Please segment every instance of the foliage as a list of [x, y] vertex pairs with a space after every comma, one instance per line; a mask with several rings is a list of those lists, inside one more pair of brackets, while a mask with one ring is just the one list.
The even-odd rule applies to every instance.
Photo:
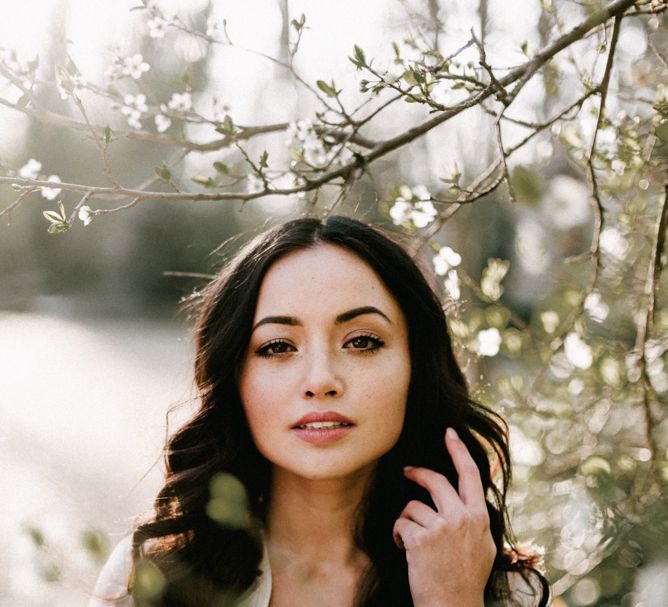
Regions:
[[[343, 84], [324, 73], [311, 83], [297, 69], [300, 45], [312, 35], [308, 13], [292, 19], [285, 9], [284, 53], [263, 58], [286, 72], [299, 98], [314, 105], [311, 114], [285, 116], [281, 122], [242, 123], [231, 109], [215, 101], [205, 81], [196, 82], [188, 68], [177, 80], [144, 57], [169, 52], [172, 41], [187, 39], [195, 55], [190, 64], [207, 63], [220, 49], [237, 48], [226, 23], [208, 9], [199, 15], [168, 14], [152, 1], [134, 7], [145, 30], [141, 52], [114, 58], [104, 76], [92, 79], [68, 56], [57, 66], [22, 60], [8, 49], [2, 51], [0, 70], [5, 86], [0, 103], [52, 128], [85, 136], [96, 148], [85, 162], [101, 168], [102, 180], [64, 179], [46, 173], [36, 158], [4, 170], [0, 180], [13, 200], [0, 214], [9, 220], [25, 202], [41, 195], [48, 232], [117, 229], [110, 217], [151, 201], [184, 205], [205, 202], [227, 204], [285, 198], [302, 210], [329, 213], [360, 199], [360, 214], [381, 219], [410, 235], [415, 254], [434, 266], [461, 360], [481, 400], [500, 410], [509, 421], [516, 467], [513, 518], [517, 533], [546, 547], [546, 566], [559, 605], [651, 605], [655, 571], [665, 570], [668, 510], [664, 496], [668, 483], [668, 311], [664, 268], [667, 219], [668, 102], [665, 1], [559, 2], [542, 0], [531, 38], [514, 46], [510, 37], [498, 37], [487, 18], [487, 0], [479, 1], [478, 16], [463, 44], [450, 45], [444, 7], [433, 1], [415, 9], [403, 35], [388, 45], [386, 56], [374, 57], [355, 44], [346, 60], [353, 68]], [[120, 159], [133, 143], [158, 163], [141, 165], [140, 176]], [[204, 171], [191, 172], [193, 156]], [[161, 586], [145, 571], [150, 588]], [[419, 143], [439, 151], [429, 156]], [[215, 512], [227, 517], [225, 504]], [[451, 163], [444, 169], [441, 154]]]

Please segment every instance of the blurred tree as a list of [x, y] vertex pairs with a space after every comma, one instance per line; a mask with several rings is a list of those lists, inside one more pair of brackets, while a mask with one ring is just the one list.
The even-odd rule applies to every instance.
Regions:
[[[668, 126], [668, 58], [665, 0], [525, 2], [526, 40], [515, 45], [499, 24], [507, 7], [481, 0], [478, 13], [466, 14], [466, 3], [402, 2], [406, 14], [384, 56], [372, 57], [356, 44], [347, 60], [354, 66], [343, 83], [324, 74], [313, 82], [300, 74], [300, 46], [308, 37], [333, 34], [310, 29], [308, 14], [292, 15], [288, 1], [280, 2], [282, 45], [275, 56], [257, 52], [267, 64], [265, 93], [258, 100], [257, 123], [245, 123], [212, 92], [208, 69], [220, 52], [239, 48], [213, 4], [169, 14], [158, 2], [142, 2], [136, 10], [137, 52], [116, 55], [103, 76], [84, 75], [68, 52], [51, 53], [49, 65], [22, 60], [7, 48], [0, 55], [1, 103], [29, 117], [33, 126], [47, 131], [70, 178], [48, 175], [36, 158], [3, 169], [0, 186], [9, 202], [0, 215], [10, 221], [22, 205], [44, 203], [42, 233], [74, 232], [58, 243], [63, 278], [78, 262], [64, 257], [115, 238], [123, 245], [96, 251], [91, 264], [116, 265], [118, 277], [141, 257], [148, 259], [125, 289], [151, 298], [163, 291], [159, 270], [208, 273], [206, 255], [229, 235], [290, 214], [348, 212], [412, 235], [415, 254], [434, 267], [462, 362], [480, 399], [501, 410], [510, 423], [516, 478], [512, 515], [519, 533], [547, 547], [546, 564], [558, 605], [668, 605], [668, 508], [665, 497], [668, 480], [668, 313], [664, 265], [666, 261]], [[290, 104], [281, 96], [288, 85], [297, 102]], [[456, 28], [466, 17], [471, 19], [463, 36]], [[44, 159], [41, 145], [33, 145], [31, 155]]]

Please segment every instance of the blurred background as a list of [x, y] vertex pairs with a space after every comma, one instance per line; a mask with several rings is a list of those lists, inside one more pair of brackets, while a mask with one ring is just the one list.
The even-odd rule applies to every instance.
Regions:
[[[473, 107], [376, 162], [340, 196], [337, 188], [293, 196], [270, 195], [247, 201], [147, 200], [119, 212], [86, 216], [77, 192], [37, 190], [0, 219], [0, 479], [5, 489], [0, 560], [0, 607], [84, 606], [109, 549], [150, 506], [162, 478], [161, 451], [167, 431], [177, 426], [193, 408], [191, 321], [178, 307], [240, 244], [266, 226], [306, 212], [353, 214], [423, 244], [419, 260], [437, 278], [460, 357], [476, 396], [509, 419], [515, 469], [510, 511], [518, 540], [544, 547], [547, 576], [554, 585], [555, 606], [668, 606], [668, 509], [664, 498], [667, 480], [668, 320], [663, 252], [668, 102], [665, 2], [640, 2], [618, 31], [604, 117], [598, 121], [599, 95], [593, 94], [553, 121], [549, 119], [603, 79], [613, 28], [577, 39], [534, 77], [513, 102], [502, 135], [510, 147], [535, 130], [537, 136], [508, 157], [503, 186], [462, 207], [438, 202], [458, 196], [495, 160], [498, 141], [493, 103]], [[335, 82], [342, 105], [352, 108], [371, 97], [361, 80], [371, 77], [348, 60], [357, 44], [388, 81], [410, 83], [405, 65], [428, 66], [427, 58], [453, 54], [467, 45], [473, 28], [487, 50], [487, 62], [502, 71], [519, 64], [607, 3], [536, 0], [310, 2], [286, 0], [215, 1], [8, 0], [0, 5], [0, 175], [109, 186], [109, 172], [91, 135], [63, 119], [83, 120], [71, 94], [74, 89], [91, 123], [108, 129], [107, 167], [123, 185], [163, 191], [254, 191], [262, 180], [246, 161], [266, 152], [280, 182], [298, 163], [319, 165], [318, 155], [328, 153], [311, 125], [328, 120], [321, 97], [333, 97], [315, 81]], [[424, 104], [398, 101], [365, 126], [364, 135], [377, 141], [396, 135], [433, 115]], [[190, 151], [182, 142], [207, 142], [228, 115], [236, 125], [283, 125], [237, 147]], [[75, 220], [67, 233], [51, 233], [43, 211], [56, 212], [60, 201]], [[588, 162], [594, 132], [598, 140], [593, 160], [604, 221], [599, 225]], [[455, 103], [470, 91], [451, 85], [433, 92], [434, 103]], [[1, 211], [18, 197], [8, 183], [0, 183]], [[464, 75], [479, 55], [469, 44], [458, 67]], [[90, 200], [93, 212], [119, 205]]]

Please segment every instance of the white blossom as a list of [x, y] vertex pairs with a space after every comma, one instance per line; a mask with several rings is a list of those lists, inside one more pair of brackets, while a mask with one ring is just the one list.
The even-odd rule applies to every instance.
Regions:
[[456, 270], [450, 270], [448, 273], [444, 283], [447, 292], [451, 299], [455, 300], [459, 299], [461, 295], [460, 286], [460, 280]]
[[123, 99], [124, 104], [121, 108], [121, 113], [127, 117], [128, 124], [135, 129], [141, 129], [140, 119], [142, 118], [142, 114], [148, 110], [146, 103], [146, 96], [143, 94], [134, 95], [130, 94], [126, 94]]
[[410, 220], [417, 228], [423, 228], [433, 221], [437, 213], [433, 205], [430, 201], [425, 202], [423, 201], [412, 203], [398, 198], [390, 210], [390, 215], [395, 225], [400, 225]]
[[186, 112], [192, 109], [192, 98], [190, 92], [185, 92], [183, 93], [173, 93], [167, 105], [168, 109], [179, 112]]
[[460, 255], [451, 248], [447, 246], [440, 247], [440, 249], [438, 254], [433, 257], [433, 262], [436, 274], [441, 276], [447, 274], [451, 268], [459, 265], [462, 259]]
[[248, 193], [255, 193], [263, 191], [265, 187], [263, 180], [254, 173], [249, 173], [247, 176], [247, 189]]
[[28, 179], [37, 179], [42, 167], [42, 163], [37, 160], [31, 157], [24, 166], [19, 169], [18, 173], [20, 177]]
[[91, 212], [91, 208], [87, 205], [83, 205], [78, 212], [78, 218], [82, 221], [84, 226], [86, 226], [90, 224], [92, 220], [93, 213]]
[[499, 351], [502, 340], [500, 333], [497, 328], [490, 328], [479, 332], [476, 339], [475, 348], [476, 352], [481, 356], [495, 356]]
[[143, 60], [143, 56], [138, 53], [132, 56], [124, 58], [123, 63], [124, 64], [123, 71], [124, 75], [127, 75], [134, 79], [138, 79], [141, 78], [142, 74], [150, 70], [150, 65]]
[[168, 28], [174, 23], [174, 19], [166, 19], [159, 15], [154, 15], [147, 23], [149, 37], [156, 39], [163, 39]]
[[620, 159], [617, 158], [612, 161], [611, 166], [611, 170], [618, 175], [623, 175], [624, 172], [626, 167], [626, 163]]
[[591, 367], [593, 360], [593, 349], [587, 344], [575, 333], [572, 332], [566, 336], [564, 343], [564, 349], [567, 359], [576, 367], [583, 369], [587, 369]]
[[[59, 188], [41, 187], [41, 196], [48, 200], [53, 200], [61, 193], [62, 189]], [[56, 175], [51, 175], [46, 179], [51, 182], [60, 183], [61, 179]]]
[[560, 321], [559, 316], [557, 312], [552, 310], [548, 310], [540, 313], [540, 318], [543, 325], [544, 330], [548, 333], [554, 333], [558, 327]]
[[126, 57], [116, 57], [113, 62], [106, 71], [106, 75], [110, 78], [114, 79], [128, 76], [134, 79], [139, 79], [146, 72], [150, 70], [150, 65], [144, 61], [143, 56], [139, 53]]
[[629, 244], [627, 241], [617, 229], [613, 227], [609, 227], [604, 229], [600, 234], [599, 245], [602, 251], [620, 260], [624, 258], [629, 248]]
[[157, 131], [161, 133], [165, 132], [172, 124], [171, 119], [163, 114], [156, 114], [154, 118], [155, 123]]
[[609, 311], [608, 305], [601, 301], [601, 296], [599, 292], [595, 291], [587, 296], [584, 302], [584, 308], [592, 319], [597, 322], [602, 322], [607, 318]]

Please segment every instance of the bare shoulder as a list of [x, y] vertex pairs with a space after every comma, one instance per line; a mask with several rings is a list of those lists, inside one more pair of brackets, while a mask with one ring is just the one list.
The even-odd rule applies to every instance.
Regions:
[[116, 545], [102, 569], [94, 588], [88, 607], [134, 607], [134, 602], [128, 592], [128, 584], [132, 569], [132, 536], [127, 536]]

